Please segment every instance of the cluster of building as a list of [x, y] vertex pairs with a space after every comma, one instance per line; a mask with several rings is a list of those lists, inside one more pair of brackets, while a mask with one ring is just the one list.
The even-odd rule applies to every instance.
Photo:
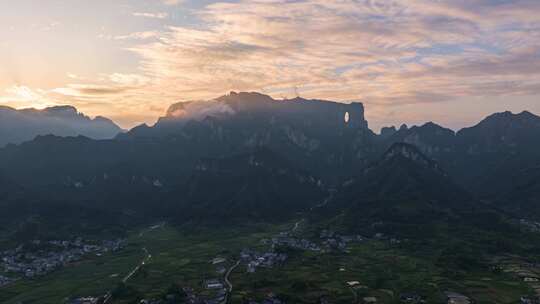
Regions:
[[241, 261], [247, 265], [247, 272], [252, 273], [256, 272], [257, 268], [262, 267], [267, 268], [271, 268], [278, 265], [282, 265], [288, 258], [287, 254], [283, 253], [278, 253], [273, 250], [263, 253], [259, 253], [255, 251], [247, 249], [245, 249], [240, 253]]
[[251, 301], [253, 300], [246, 302], [249, 304], [284, 304], [286, 303], [279, 299], [274, 295], [270, 294], [271, 295], [268, 295], [266, 299], [265, 299], [261, 302]]
[[410, 292], [406, 293], [404, 293], [400, 294], [400, 299], [401, 303], [416, 304], [421, 304], [426, 303], [426, 301], [424, 297], [416, 293]]
[[69, 263], [80, 260], [86, 255], [91, 254], [95, 254], [99, 256], [107, 252], [113, 252], [119, 250], [124, 244], [124, 240], [104, 241], [99, 243], [93, 242], [84, 242], [81, 237], [71, 241], [58, 241], [60, 240], [47, 241], [35, 240], [28, 244], [18, 246], [16, 249], [8, 250], [0, 253], [0, 260], [5, 272], [24, 276], [30, 278], [47, 274]]
[[0, 287], [7, 285], [11, 283], [16, 280], [16, 279], [5, 276], [0, 275]]
[[209, 297], [207, 296], [205, 300], [193, 294], [191, 297], [192, 301], [188, 303], [197, 304], [217, 304], [224, 303], [227, 297], [227, 290], [222, 280], [218, 279], [210, 279], [205, 281], [205, 288], [214, 292]]
[[322, 241], [322, 244], [325, 249], [330, 250], [347, 251], [347, 245], [352, 242], [361, 242], [365, 240], [365, 238], [359, 235], [352, 236], [342, 235], [329, 230], [322, 230], [319, 237]]
[[520, 219], [520, 225], [527, 230], [531, 232], [536, 232], [536, 233], [540, 232], [540, 223], [538, 222], [532, 221], [525, 219]]
[[538, 297], [534, 297], [522, 296], [520, 299], [520, 304], [540, 304], [540, 299]]
[[[499, 257], [495, 258], [492, 262], [494, 266], [491, 266], [491, 269], [498, 272], [503, 272], [511, 274], [523, 282], [534, 291], [537, 296], [540, 296], [540, 264], [536, 261], [525, 260], [511, 256], [507, 256], [503, 257]], [[524, 297], [527, 299], [531, 299], [532, 298]], [[535, 303], [534, 301], [531, 303]]]
[[279, 247], [287, 247], [302, 250], [317, 251], [321, 251], [320, 246], [306, 239], [300, 239], [290, 236], [290, 234], [286, 232], [281, 232], [278, 236], [271, 239], [262, 239], [262, 243], [266, 245], [271, 245], [273, 251], [274, 250]]
[[450, 304], [470, 304], [474, 303], [473, 300], [466, 296], [462, 294], [455, 292], [445, 292], [445, 294], [447, 298], [447, 303]]
[[273, 250], [279, 247], [286, 247], [300, 250], [320, 252], [324, 252], [336, 250], [342, 251], [346, 251], [348, 243], [363, 241], [365, 238], [359, 235], [355, 236], [347, 236], [338, 234], [328, 230], [323, 230], [320, 234], [320, 245], [314, 242], [304, 238], [300, 239], [292, 236], [286, 232], [281, 232], [278, 236], [271, 239], [262, 239], [263, 244], [267, 244], [271, 245]]
[[101, 302], [102, 300], [102, 298], [98, 297], [81, 297], [79, 298], [75, 298], [67, 302], [67, 304], [97, 304]]

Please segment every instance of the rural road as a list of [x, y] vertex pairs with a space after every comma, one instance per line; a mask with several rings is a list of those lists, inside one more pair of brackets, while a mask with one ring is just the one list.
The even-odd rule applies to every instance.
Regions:
[[[142, 266], [152, 257], [151, 255], [146, 248], [143, 247], [143, 251], [145, 252], [145, 256], [143, 260], [127, 275], [122, 279], [122, 283], [127, 283], [128, 280], [139, 271]], [[104, 297], [103, 304], [108, 304], [112, 297], [112, 291], [109, 291]]]
[[128, 280], [139, 271], [142, 266], [152, 257], [151, 255], [146, 248], [143, 247], [143, 251], [144, 251], [146, 255], [144, 259], [142, 260], [140, 264], [135, 267], [122, 281], [123, 283], [127, 283]]
[[224, 280], [228, 288], [228, 290], [227, 294], [223, 303], [228, 303], [229, 296], [231, 293], [233, 289], [233, 285], [232, 284], [229, 280], [229, 277], [233, 270], [240, 265], [240, 260], [239, 260], [230, 268], [229, 268], [224, 278]]
[[298, 229], [300, 224], [304, 221], [304, 219], [300, 219], [302, 220], [297, 221], [294, 226], [292, 230], [292, 232], [294, 232]]
[[[152, 256], [144, 246], [142, 249], [145, 253], [145, 256], [141, 262], [127, 275], [122, 279], [122, 283], [127, 283], [130, 278], [137, 273], [144, 264], [149, 260], [150, 260]], [[112, 297], [112, 291], [108, 291], [104, 297], [103, 304], [108, 304]], [[167, 223], [164, 222], [157, 225], [153, 226], [149, 228], [149, 231], [162, 227]], [[142, 237], [145, 231], [144, 230], [137, 236]]]

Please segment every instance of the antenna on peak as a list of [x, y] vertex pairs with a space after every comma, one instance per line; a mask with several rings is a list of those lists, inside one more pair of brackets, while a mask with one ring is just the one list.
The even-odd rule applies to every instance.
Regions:
[[298, 88], [297, 86], [294, 86], [294, 91], [295, 97], [299, 97]]

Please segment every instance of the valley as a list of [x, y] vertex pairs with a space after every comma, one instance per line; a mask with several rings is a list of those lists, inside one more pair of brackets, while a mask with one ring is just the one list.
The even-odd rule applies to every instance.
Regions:
[[540, 0], [0, 0], [0, 304], [540, 304]]
[[[17, 281], [1, 289], [0, 298], [1, 303], [75, 303], [78, 298], [95, 299], [96, 303], [133, 303], [145, 299], [149, 303], [242, 303], [249, 300], [253, 303], [267, 301], [295, 303], [369, 303], [375, 299], [378, 303], [447, 303], [446, 292], [452, 292], [465, 295], [477, 303], [518, 303], [521, 297], [534, 294], [533, 286], [511, 267], [527, 267], [531, 277], [536, 277], [536, 264], [524, 262], [536, 260], [540, 257], [497, 256], [478, 251], [477, 261], [466, 264], [441, 264], [441, 254], [428, 247], [423, 248], [411, 240], [400, 240], [380, 235], [356, 237], [346, 236], [316, 227], [305, 221], [296, 221], [279, 225], [258, 225], [233, 229], [189, 229], [162, 224], [157, 228], [131, 232], [126, 246], [117, 253], [80, 261], [45, 276]], [[174, 302], [167, 302], [171, 286], [183, 291]], [[284, 255], [282, 259], [272, 261], [272, 254]], [[304, 247], [289, 244], [314, 243]], [[313, 229], [320, 231], [317, 236]], [[458, 257], [462, 252], [454, 252]], [[261, 266], [250, 266], [254, 263]]]
[[[329, 101], [304, 99], [278, 100], [259, 93], [233, 92], [213, 100], [174, 105], [154, 126], [139, 126], [112, 139], [96, 140], [85, 137], [38, 136], [33, 140], [0, 148], [0, 208], [0, 250], [3, 254], [0, 275], [0, 302], [11, 304], [29, 303], [104, 304], [170, 304], [175, 303], [214, 304], [457, 303], [537, 304], [540, 274], [540, 243], [537, 183], [540, 146], [533, 140], [540, 135], [540, 118], [530, 113], [495, 113], [473, 127], [454, 132], [432, 123], [412, 127], [388, 128], [378, 135], [368, 128], [362, 103], [343, 104]], [[207, 116], [205, 111], [218, 105], [229, 110]]]

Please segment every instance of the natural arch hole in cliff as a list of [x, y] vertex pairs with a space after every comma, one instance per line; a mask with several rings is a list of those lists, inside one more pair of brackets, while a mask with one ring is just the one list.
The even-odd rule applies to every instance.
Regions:
[[344, 122], [347, 123], [349, 122], [350, 118], [349, 112], [346, 112], [344, 116]]

